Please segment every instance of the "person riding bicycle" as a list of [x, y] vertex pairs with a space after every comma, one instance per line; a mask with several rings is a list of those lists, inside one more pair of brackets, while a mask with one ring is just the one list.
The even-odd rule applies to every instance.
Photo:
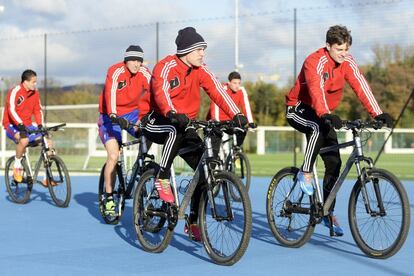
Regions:
[[[200, 88], [204, 89], [211, 99], [242, 127], [248, 121], [240, 112], [236, 105], [228, 95], [221, 84], [205, 65], [203, 61], [207, 44], [199, 33], [193, 27], [187, 27], [179, 31], [176, 39], [177, 51], [175, 55], [169, 55], [156, 64], [153, 70], [151, 85], [151, 102], [153, 109], [147, 119], [147, 123], [143, 131], [145, 136], [152, 141], [159, 144], [164, 144], [160, 165], [160, 169], [156, 179], [155, 184], [161, 200], [173, 204], [175, 200], [170, 184], [170, 167], [180, 148], [190, 145], [200, 143], [202, 140], [194, 130], [186, 128], [191, 118], [195, 119], [200, 109]], [[195, 224], [198, 218], [198, 205], [201, 194], [201, 185], [198, 185], [191, 200], [190, 229], [195, 240], [200, 240], [199, 230]], [[192, 169], [196, 169], [198, 163], [201, 158], [202, 153], [201, 149], [182, 156]], [[219, 147], [221, 136], [213, 143]], [[185, 232], [189, 231], [186, 225]]]
[[[339, 116], [332, 113], [341, 100], [346, 80], [362, 104], [372, 117], [385, 123], [390, 128], [393, 124], [393, 119], [388, 113], [384, 113], [379, 106], [366, 80], [362, 74], [353, 58], [348, 52], [352, 42], [350, 31], [344, 26], [336, 25], [329, 28], [326, 35], [326, 46], [309, 55], [305, 60], [294, 86], [286, 96], [286, 102], [287, 108], [286, 115], [288, 123], [297, 130], [306, 134], [307, 142], [303, 164], [297, 178], [303, 191], [308, 195], [312, 195], [314, 191], [312, 184], [312, 172], [314, 163], [321, 148], [339, 144], [335, 130], [342, 127], [342, 122]], [[321, 155], [325, 165], [325, 175], [323, 181], [325, 201], [339, 175], [341, 164], [339, 150], [326, 153]], [[343, 236], [343, 231], [333, 213], [335, 204], [333, 204], [330, 213], [330, 218], [324, 217], [324, 224], [329, 227], [329, 218], [333, 223], [334, 233], [338, 236]]]
[[98, 120], [99, 136], [107, 152], [107, 159], [104, 173], [106, 196], [105, 213], [111, 215], [115, 215], [115, 206], [112, 194], [113, 193], [112, 186], [114, 179], [114, 169], [118, 160], [119, 154], [119, 144], [122, 140], [121, 130], [125, 129], [130, 135], [135, 136], [137, 128], [129, 125], [129, 122], [136, 123], [141, 109], [149, 109], [145, 106], [145, 102], [141, 103], [141, 99], [149, 90], [149, 85], [151, 73], [143, 64], [144, 53], [141, 47], [137, 45], [130, 45], [126, 50], [124, 54], [124, 60], [109, 67], [106, 78], [104, 88], [99, 99], [99, 110], [100, 114]]
[[[23, 168], [21, 161], [26, 148], [30, 144], [40, 140], [42, 133], [35, 133], [29, 134], [28, 132], [42, 129], [44, 123], [42, 109], [39, 92], [36, 87], [37, 83], [37, 76], [36, 72], [30, 69], [26, 69], [21, 76], [21, 83], [10, 90], [7, 94], [3, 117], [3, 125], [6, 130], [7, 137], [16, 143], [16, 151], [13, 172], [13, 177], [16, 182], [22, 182], [23, 178]], [[45, 178], [42, 183], [46, 188], [48, 184]], [[48, 139], [49, 148], [52, 149], [52, 141]], [[32, 121], [33, 115], [35, 119], [35, 125]], [[50, 152], [52, 155], [52, 150]]]
[[[247, 92], [244, 87], [241, 86], [241, 76], [239, 72], [233, 71], [228, 76], [228, 82], [223, 84], [225, 90], [235, 103], [242, 111], [247, 118], [249, 127], [254, 128], [257, 126], [253, 121], [252, 113]], [[207, 120], [211, 119], [219, 121], [224, 121], [232, 119], [215, 103], [211, 100], [209, 112], [207, 116]], [[237, 146], [241, 146], [248, 132], [239, 131], [235, 131], [237, 141], [235, 141]], [[223, 137], [223, 140], [227, 140], [229, 135], [225, 134]], [[229, 151], [230, 144], [225, 150]]]

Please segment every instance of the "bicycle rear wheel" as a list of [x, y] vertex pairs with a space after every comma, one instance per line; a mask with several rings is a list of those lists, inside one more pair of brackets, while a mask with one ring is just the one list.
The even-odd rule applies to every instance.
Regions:
[[69, 204], [71, 196], [71, 183], [68, 170], [67, 170], [66, 166], [61, 158], [57, 156], [52, 156], [49, 158], [50, 164], [49, 169], [51, 170], [47, 172], [48, 188], [52, 198], [55, 203], [58, 207], [67, 207]]
[[[300, 247], [306, 243], [314, 232], [315, 225], [310, 222], [311, 218], [310, 214], [306, 214], [305, 210], [311, 210], [311, 198], [303, 193], [299, 185], [296, 184], [296, 175], [300, 169], [293, 167], [288, 167], [279, 171], [272, 179], [268, 189], [266, 204], [267, 217], [270, 228], [276, 240], [284, 246], [291, 247]], [[303, 211], [301, 214], [299, 210]]]
[[[209, 199], [206, 191], [202, 194], [199, 205], [199, 224], [205, 249], [207, 253], [215, 263], [222, 265], [232, 265], [238, 261], [244, 254], [248, 246], [251, 233], [252, 223], [252, 216], [251, 205], [249, 197], [239, 178], [233, 174], [228, 172], [218, 172], [214, 177], [216, 184], [220, 186], [219, 192], [214, 196], [215, 208], [217, 217], [214, 217], [212, 210], [213, 204]], [[231, 189], [239, 199], [237, 202], [230, 194]]]
[[23, 180], [20, 182], [16, 182], [13, 176], [13, 172], [15, 157], [13, 156], [7, 160], [5, 167], [5, 184], [9, 195], [12, 201], [16, 203], [23, 204], [29, 200], [32, 188], [32, 183], [29, 181], [28, 176], [29, 169], [27, 165], [25, 157], [22, 158], [21, 163], [23, 167]]
[[160, 199], [154, 183], [155, 181], [155, 173], [153, 169], [150, 169], [142, 175], [134, 194], [133, 209], [133, 217], [134, 227], [138, 240], [145, 251], [156, 253], [162, 252], [168, 246], [173, 234], [173, 229], [169, 229], [167, 221], [168, 213], [168, 205]]
[[[247, 192], [249, 191], [251, 179], [251, 170], [250, 163], [246, 155], [242, 152], [238, 152], [234, 154], [232, 158], [228, 158], [226, 166], [226, 168], [229, 168], [229, 171], [233, 172], [237, 177], [239, 177], [241, 181]], [[237, 197], [237, 192], [236, 192], [231, 189], [230, 188], [230, 192], [234, 200], [241, 200], [239, 199], [241, 198]]]
[[[357, 181], [350, 196], [348, 213], [351, 232], [356, 243], [363, 252], [370, 257], [384, 259], [392, 256], [397, 253], [406, 240], [408, 234], [410, 222], [410, 206], [406, 192], [400, 181], [391, 173], [385, 170], [379, 169], [370, 169], [367, 174], [367, 181], [364, 185]], [[372, 213], [368, 213], [365, 205], [363, 185], [365, 188], [366, 193]], [[379, 206], [382, 203], [377, 199], [381, 197], [385, 212], [381, 213]], [[378, 187], [376, 194], [375, 190], [375, 186]]]
[[123, 190], [121, 187], [120, 179], [122, 179], [122, 173], [120, 168], [118, 164], [115, 166], [114, 171], [112, 175], [112, 183], [113, 199], [115, 206], [115, 215], [109, 215], [105, 213], [105, 205], [107, 200], [106, 197], [106, 189], [104, 175], [106, 164], [102, 167], [100, 175], [98, 194], [99, 205], [99, 209], [102, 217], [107, 224], [117, 224], [122, 216], [125, 200]]

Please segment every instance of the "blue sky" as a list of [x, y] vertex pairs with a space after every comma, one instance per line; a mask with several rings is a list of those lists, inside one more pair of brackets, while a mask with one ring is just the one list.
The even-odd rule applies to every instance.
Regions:
[[[178, 30], [189, 25], [196, 27], [209, 44], [206, 61], [216, 75], [222, 79], [234, 68], [234, 14], [235, 0], [215, 0], [203, 1], [177, 0], [173, 1], [159, 0], [121, 1], [99, 0], [0, 0], [0, 5], [4, 5], [4, 11], [0, 13], [0, 55], [2, 59], [0, 66], [0, 76], [8, 77], [17, 76], [26, 68], [30, 67], [43, 74], [43, 33], [48, 33], [48, 75], [63, 84], [71, 84], [79, 82], [103, 82], [107, 67], [121, 59], [124, 49], [131, 44], [143, 45], [149, 68], [155, 64], [155, 25], [150, 23], [160, 22], [160, 57], [174, 53], [175, 49], [174, 41]], [[252, 80], [262, 79], [284, 85], [293, 74], [293, 8], [298, 8], [298, 70], [307, 54], [324, 45], [324, 36], [328, 27], [335, 24], [347, 25], [352, 31], [354, 42], [351, 52], [362, 65], [373, 60], [374, 55], [371, 49], [374, 45], [391, 44], [414, 45], [414, 1], [410, 0], [327, 1], [323, 0], [309, 1], [291, 1], [267, 0], [259, 1], [239, 0], [240, 20], [239, 59], [243, 67], [239, 69], [245, 77]], [[132, 25], [145, 25], [140, 27], [94, 32], [67, 34], [61, 33], [85, 30], [102, 29]]]

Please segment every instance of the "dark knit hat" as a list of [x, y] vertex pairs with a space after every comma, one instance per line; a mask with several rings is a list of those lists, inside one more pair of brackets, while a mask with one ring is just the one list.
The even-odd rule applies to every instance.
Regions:
[[126, 50], [125, 54], [124, 55], [124, 62], [126, 62], [132, 60], [137, 60], [141, 62], [143, 62], [144, 55], [143, 51], [141, 47], [137, 45], [130, 45]]
[[206, 48], [207, 44], [204, 40], [202, 36], [196, 32], [196, 30], [192, 27], [186, 27], [186, 28], [179, 30], [178, 35], [175, 42], [177, 46], [177, 55], [182, 56], [187, 54], [191, 52], [200, 47]]

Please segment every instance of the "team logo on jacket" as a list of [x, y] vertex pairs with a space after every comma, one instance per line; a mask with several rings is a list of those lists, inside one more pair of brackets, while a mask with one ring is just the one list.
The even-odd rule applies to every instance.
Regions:
[[118, 88], [116, 89], [120, 90], [123, 89], [126, 85], [126, 80], [122, 81], [121, 80], [118, 84]]
[[329, 77], [329, 73], [328, 72], [324, 72], [326, 73], [323, 73], [323, 80], [326, 81]]
[[171, 90], [179, 86], [180, 84], [179, 78], [176, 76], [174, 79], [170, 80], [170, 88]]
[[17, 100], [17, 105], [19, 106], [23, 103], [24, 99], [24, 96], [20, 95]]

